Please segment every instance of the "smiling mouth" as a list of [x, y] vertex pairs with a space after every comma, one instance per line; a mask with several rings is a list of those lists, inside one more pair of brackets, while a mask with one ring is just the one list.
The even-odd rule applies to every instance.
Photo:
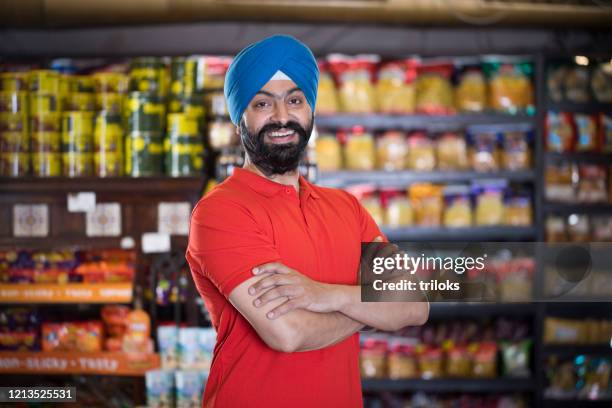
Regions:
[[275, 131], [267, 132], [266, 135], [272, 142], [277, 143], [285, 143], [291, 141], [297, 134], [295, 130], [289, 129], [284, 130], [282, 129]]

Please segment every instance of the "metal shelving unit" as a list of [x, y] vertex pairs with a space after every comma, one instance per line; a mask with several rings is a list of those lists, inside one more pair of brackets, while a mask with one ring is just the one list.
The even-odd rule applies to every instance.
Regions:
[[399, 392], [408, 392], [412, 391], [429, 392], [464, 392], [468, 393], [473, 392], [480, 393], [533, 392], [535, 388], [535, 382], [530, 378], [520, 378], [464, 379], [410, 379], [404, 380], [374, 379], [367, 379], [362, 381], [362, 387], [364, 392], [390, 391]]
[[345, 171], [321, 172], [319, 176], [319, 184], [324, 186], [337, 188], [353, 184], [374, 184], [378, 186], [404, 186], [418, 182], [450, 182], [465, 183], [475, 180], [502, 179], [514, 182], [532, 182], [536, 179], [534, 170], [512, 171], [486, 172], [464, 171], [381, 171]]
[[433, 116], [429, 115], [412, 115], [356, 114], [317, 115], [316, 120], [317, 126], [322, 129], [350, 128], [354, 126], [360, 126], [366, 129], [375, 129], [425, 130], [433, 132], [457, 130], [473, 125], [504, 125], [508, 126], [525, 125], [536, 126], [535, 116], [521, 115], [512, 115], [496, 113], [484, 113], [482, 114], [466, 114]]
[[382, 227], [381, 229], [390, 241], [475, 241], [526, 241], [535, 240], [537, 235], [537, 227], [490, 226], [492, 227], [447, 228], [441, 227], [440, 228], [408, 227], [396, 228]]

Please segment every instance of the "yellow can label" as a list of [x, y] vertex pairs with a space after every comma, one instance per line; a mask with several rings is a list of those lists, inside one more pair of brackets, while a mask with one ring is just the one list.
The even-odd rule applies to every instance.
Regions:
[[164, 106], [161, 104], [146, 102], [143, 106], [143, 112], [146, 114], [151, 115], [155, 114], [162, 115], [164, 112]]
[[40, 177], [55, 177], [61, 175], [61, 153], [51, 153], [45, 152], [43, 153], [32, 153], [32, 161], [33, 175]]
[[162, 144], [158, 143], [149, 143], [148, 146], [148, 152], [151, 154], [160, 154], [163, 152], [163, 148]]
[[30, 99], [29, 103], [30, 109], [30, 114], [47, 113], [56, 113], [59, 109], [59, 99], [57, 95], [41, 94], [30, 94]]
[[37, 70], [33, 71], [30, 71], [29, 75], [30, 89], [33, 92], [58, 94], [60, 91], [60, 74], [54, 71], [48, 70]]
[[8, 72], [4, 73], [0, 73], [0, 90], [14, 92], [19, 91], [23, 91], [27, 90], [28, 78], [27, 73], [19, 72]]

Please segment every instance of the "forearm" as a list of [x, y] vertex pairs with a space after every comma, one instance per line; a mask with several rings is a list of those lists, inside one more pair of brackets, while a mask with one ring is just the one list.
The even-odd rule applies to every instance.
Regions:
[[365, 325], [387, 331], [394, 331], [406, 326], [422, 325], [427, 321], [429, 313], [429, 305], [424, 296], [423, 301], [407, 302], [361, 302], [361, 286], [333, 285], [332, 289], [335, 294], [334, 296], [337, 300], [337, 304], [336, 309], [343, 314]]
[[324, 348], [340, 342], [363, 328], [363, 324], [342, 313], [337, 312], [325, 313], [319, 313], [298, 309], [287, 314], [286, 316], [289, 321], [295, 337], [294, 351], [309, 351]]

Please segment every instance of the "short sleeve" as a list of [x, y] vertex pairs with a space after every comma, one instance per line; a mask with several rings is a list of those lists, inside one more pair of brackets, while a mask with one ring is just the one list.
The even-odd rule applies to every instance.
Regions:
[[191, 218], [188, 251], [191, 268], [198, 267], [203, 275], [211, 280], [221, 293], [227, 298], [233, 289], [241, 283], [252, 277], [252, 268], [258, 265], [281, 260], [280, 256], [270, 236], [266, 235], [253, 216], [244, 206], [230, 200], [212, 199], [205, 198], [195, 208]]

